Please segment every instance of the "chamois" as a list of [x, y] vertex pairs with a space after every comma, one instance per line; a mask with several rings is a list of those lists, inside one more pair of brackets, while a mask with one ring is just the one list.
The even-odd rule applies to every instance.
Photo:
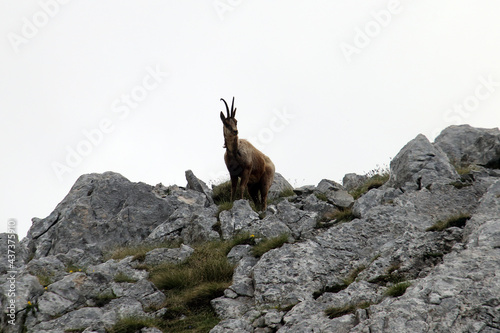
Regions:
[[[261, 207], [264, 211], [267, 206], [267, 198], [269, 189], [273, 181], [275, 171], [275, 167], [271, 159], [256, 148], [248, 141], [244, 139], [238, 139], [237, 121], [235, 118], [236, 108], [234, 108], [234, 96], [230, 110], [225, 100], [221, 98], [226, 107], [227, 118], [221, 110], [220, 117], [223, 123], [223, 133], [225, 142], [223, 147], [227, 149], [224, 156], [225, 163], [230, 174], [231, 182], [231, 203], [236, 195], [238, 180], [240, 178], [241, 199], [243, 199], [244, 190], [248, 187], [248, 192], [258, 208]], [[260, 190], [260, 198], [258, 196]]]

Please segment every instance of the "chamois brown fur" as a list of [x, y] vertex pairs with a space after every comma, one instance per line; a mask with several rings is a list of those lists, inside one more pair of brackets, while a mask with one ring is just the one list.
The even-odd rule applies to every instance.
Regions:
[[224, 157], [225, 163], [230, 174], [231, 182], [231, 201], [233, 201], [236, 193], [239, 178], [241, 178], [240, 184], [241, 196], [242, 200], [245, 188], [247, 188], [250, 196], [258, 208], [266, 209], [268, 192], [274, 179], [275, 167], [273, 163], [269, 158], [256, 148], [247, 140], [238, 138], [237, 121], [235, 118], [234, 97], [232, 99], [231, 112], [225, 100], [221, 98], [226, 107], [227, 117], [221, 111], [220, 116], [223, 123], [223, 131], [225, 142], [224, 147], [226, 150]]

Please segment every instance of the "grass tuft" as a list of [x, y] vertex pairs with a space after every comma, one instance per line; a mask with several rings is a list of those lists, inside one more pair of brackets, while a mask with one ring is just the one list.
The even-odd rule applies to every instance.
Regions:
[[325, 310], [325, 314], [331, 319], [337, 318], [345, 315], [354, 313], [359, 309], [365, 309], [369, 307], [369, 306], [373, 304], [369, 302], [360, 302], [362, 303], [354, 304], [348, 304], [341, 307], [332, 307]]
[[460, 214], [451, 216], [445, 220], [440, 220], [430, 227], [425, 230], [428, 231], [442, 231], [448, 228], [452, 227], [456, 227], [463, 228], [471, 217], [471, 215], [469, 214], [462, 213]]
[[349, 192], [353, 197], [356, 200], [371, 189], [378, 188], [385, 184], [389, 180], [390, 176], [389, 170], [379, 170], [375, 172], [379, 172], [372, 175], [368, 174], [370, 177], [365, 183]]
[[111, 292], [100, 294], [94, 298], [93, 299], [97, 307], [102, 307], [104, 306], [113, 300], [117, 298], [117, 297], [111, 290]]
[[126, 283], [133, 283], [137, 282], [137, 279], [132, 278], [125, 274], [126, 273], [120, 272], [114, 276], [114, 282], [119, 283], [125, 282]]
[[406, 281], [407, 282], [401, 282], [394, 285], [390, 287], [386, 290], [384, 294], [387, 296], [394, 297], [398, 297], [403, 295], [408, 287], [411, 286], [411, 283]]
[[194, 246], [195, 251], [186, 261], [176, 264], [161, 264], [150, 268], [150, 280], [167, 295], [167, 302], [164, 306], [168, 309], [159, 328], [166, 332], [178, 333], [191, 332], [208, 332], [220, 321], [211, 307], [210, 300], [222, 296], [224, 291], [231, 285], [234, 268], [228, 261], [226, 256], [233, 246], [253, 241], [251, 235], [243, 234], [232, 240], [207, 242]]
[[163, 242], [165, 243], [150, 244], [146, 244], [131, 246], [125, 246], [119, 247], [115, 249], [106, 255], [106, 260], [112, 259], [119, 260], [123, 259], [130, 256], [133, 256], [133, 260], [144, 261], [146, 254], [151, 251], [158, 248], [174, 248], [180, 246], [180, 242]]
[[272, 238], [264, 239], [256, 245], [253, 247], [252, 252], [253, 255], [258, 258], [265, 254], [267, 252], [273, 249], [281, 247], [284, 244], [288, 242], [289, 235], [285, 233], [279, 236]]
[[336, 284], [331, 286], [327, 286], [320, 290], [313, 293], [313, 298], [316, 299], [320, 297], [322, 295], [327, 292], [332, 293], [337, 293], [345, 289], [356, 280], [356, 279], [361, 272], [367, 268], [363, 265], [359, 265], [361, 266], [355, 268], [351, 271], [349, 273], [343, 280], [341, 284]]

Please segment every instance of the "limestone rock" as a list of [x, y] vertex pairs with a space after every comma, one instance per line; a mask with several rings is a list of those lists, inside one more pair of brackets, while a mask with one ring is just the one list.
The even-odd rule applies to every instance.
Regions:
[[445, 153], [441, 149], [434, 147], [424, 135], [420, 134], [401, 149], [401, 150], [390, 163], [391, 173], [391, 177], [388, 182], [388, 186], [402, 187], [409, 183], [410, 189], [420, 189], [428, 186], [438, 181], [445, 181], [449, 182], [459, 179], [458, 175]]
[[443, 130], [435, 140], [435, 145], [445, 152], [448, 156], [450, 160], [458, 165], [466, 165], [475, 164], [495, 168], [500, 168], [500, 131], [498, 128], [488, 129], [471, 127], [470, 125], [461, 125], [457, 126], [453, 125]]

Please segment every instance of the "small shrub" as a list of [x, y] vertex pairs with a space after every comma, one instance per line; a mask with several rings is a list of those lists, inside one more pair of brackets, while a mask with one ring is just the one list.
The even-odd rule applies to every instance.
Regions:
[[454, 215], [445, 220], [440, 220], [430, 227], [425, 230], [427, 231], [442, 231], [448, 228], [452, 227], [456, 227], [463, 228], [471, 217], [471, 215], [462, 213], [463, 214]]
[[281, 247], [284, 244], [288, 241], [288, 234], [283, 234], [274, 238], [264, 239], [256, 245], [254, 247], [252, 250], [253, 255], [258, 258], [259, 257], [260, 257], [267, 252], [273, 249]]
[[409, 282], [400, 282], [390, 287], [386, 290], [384, 294], [387, 296], [394, 297], [398, 297], [403, 295], [406, 291], [406, 289], [412, 284]]

